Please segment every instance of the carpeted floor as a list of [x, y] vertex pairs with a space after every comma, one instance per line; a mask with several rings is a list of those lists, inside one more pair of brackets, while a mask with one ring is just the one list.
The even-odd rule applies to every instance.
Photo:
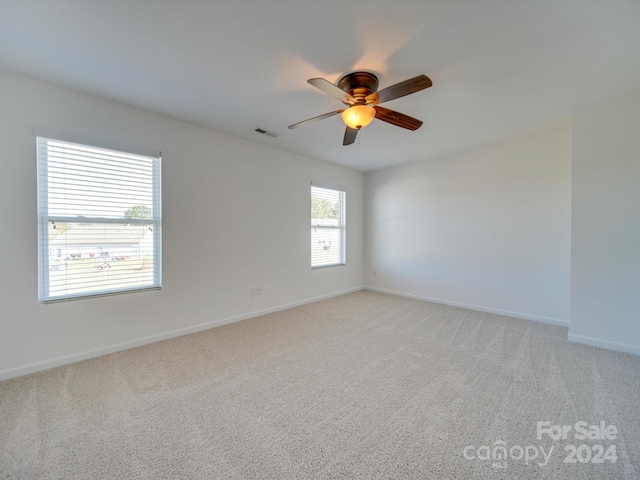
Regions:
[[[0, 478], [113, 479], [375, 479], [379, 478], [408, 479], [640, 479], [640, 357], [569, 343], [564, 328], [376, 293], [363, 291], [0, 383]], [[576, 421], [599, 426], [601, 421], [610, 426], [606, 439], [576, 439]], [[553, 441], [547, 433], [537, 438], [537, 422], [572, 426], [566, 438]]]

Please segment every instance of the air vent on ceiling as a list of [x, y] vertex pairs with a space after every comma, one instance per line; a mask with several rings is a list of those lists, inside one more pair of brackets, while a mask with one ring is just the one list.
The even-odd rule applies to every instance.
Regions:
[[254, 131], [259, 133], [270, 137], [275, 138], [279, 135], [275, 133], [259, 127], [258, 127], [254, 129]]

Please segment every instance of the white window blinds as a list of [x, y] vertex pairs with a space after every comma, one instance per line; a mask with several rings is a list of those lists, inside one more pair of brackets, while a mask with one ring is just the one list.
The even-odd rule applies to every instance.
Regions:
[[340, 265], [344, 265], [346, 261], [346, 193], [344, 188], [311, 183], [311, 264], [312, 268]]
[[39, 244], [39, 302], [59, 301], [75, 298], [161, 288], [161, 199], [160, 156], [148, 156], [41, 137], [37, 137]]

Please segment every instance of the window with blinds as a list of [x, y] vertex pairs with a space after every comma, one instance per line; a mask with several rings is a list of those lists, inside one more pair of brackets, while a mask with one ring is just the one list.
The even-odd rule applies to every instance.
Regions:
[[38, 136], [36, 140], [37, 148], [39, 241], [39, 299], [41, 303], [161, 288], [161, 204], [160, 153], [144, 154], [109, 149]]
[[342, 265], [346, 264], [346, 193], [344, 188], [318, 184], [314, 182], [311, 186], [311, 264], [312, 268]]

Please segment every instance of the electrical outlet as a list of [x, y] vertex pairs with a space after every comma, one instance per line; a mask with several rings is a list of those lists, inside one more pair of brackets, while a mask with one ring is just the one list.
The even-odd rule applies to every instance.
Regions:
[[262, 295], [262, 287], [260, 286], [256, 286], [254, 287], [250, 287], [249, 291], [250, 297], [254, 297]]

